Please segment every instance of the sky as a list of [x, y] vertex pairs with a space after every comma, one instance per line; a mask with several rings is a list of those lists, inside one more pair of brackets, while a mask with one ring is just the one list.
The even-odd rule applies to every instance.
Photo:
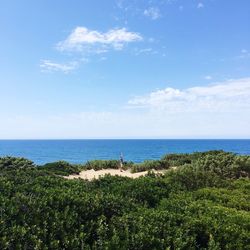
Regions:
[[105, 0], [52, 0], [0, 0], [0, 28], [1, 32], [0, 49], [0, 139], [62, 139], [117, 138], [198, 138], [250, 138], [250, 0]]

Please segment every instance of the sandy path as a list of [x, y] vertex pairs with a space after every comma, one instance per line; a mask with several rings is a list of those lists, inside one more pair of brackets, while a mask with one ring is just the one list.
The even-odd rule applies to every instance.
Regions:
[[[134, 178], [138, 178], [138, 177], [146, 175], [148, 172], [149, 171], [145, 171], [136, 173], [131, 173], [130, 170], [122, 171], [122, 172], [118, 169], [105, 169], [96, 171], [92, 169], [90, 170], [81, 171], [79, 175], [73, 175], [65, 176], [66, 179], [74, 179], [78, 178], [90, 180], [97, 179], [102, 176], [109, 174], [113, 176], [120, 176]], [[158, 173], [163, 173], [166, 171], [162, 170], [158, 171], [153, 170], [153, 172]]]

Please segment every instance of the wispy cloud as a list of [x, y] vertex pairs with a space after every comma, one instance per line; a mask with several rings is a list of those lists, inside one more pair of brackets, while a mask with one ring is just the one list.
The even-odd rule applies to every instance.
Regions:
[[116, 2], [116, 6], [121, 9], [123, 8], [123, 0], [117, 0]]
[[144, 110], [134, 108], [130, 109], [125, 109], [119, 108], [115, 111], [102, 110], [90, 112], [85, 111], [74, 113], [60, 113], [48, 115], [24, 115], [14, 116], [8, 113], [2, 120], [0, 124], [0, 138], [37, 138], [37, 134], [41, 138], [131, 138], [226, 138], [249, 138], [250, 134], [249, 128], [250, 120], [250, 78], [230, 80], [212, 85], [196, 87], [182, 90], [173, 88], [168, 88], [163, 90], [155, 91], [147, 95], [130, 100], [130, 106], [135, 107], [142, 106], [147, 108]]
[[180, 11], [183, 11], [184, 8], [183, 5], [180, 5], [179, 8]]
[[200, 1], [197, 5], [198, 10], [199, 9], [204, 8], [204, 4], [201, 2]]
[[159, 8], [155, 7], [151, 7], [149, 8], [144, 10], [144, 15], [152, 19], [153, 20], [159, 19], [161, 16], [161, 14]]
[[66, 74], [71, 72], [77, 68], [78, 66], [78, 62], [75, 61], [65, 64], [53, 62], [49, 60], [42, 60], [40, 64], [40, 67], [42, 72], [56, 72], [54, 71], [61, 72], [66, 73]]
[[236, 110], [247, 108], [249, 111], [250, 107], [250, 78], [246, 78], [242, 79], [234, 80], [229, 80], [222, 82], [206, 86], [199, 86], [191, 88], [183, 89], [177, 89], [169, 87], [165, 89], [154, 91], [148, 94], [148, 95], [136, 97], [130, 100], [129, 100], [128, 104], [133, 107], [142, 107], [146, 108], [163, 110], [170, 113], [175, 112], [212, 112], [231, 112], [232, 110]]
[[[76, 27], [69, 35], [64, 41], [59, 42], [56, 46], [57, 49], [62, 52], [82, 52], [78, 55], [79, 59], [66, 63], [55, 62], [50, 60], [41, 60], [40, 64], [40, 68], [42, 72], [58, 72], [69, 73], [73, 71], [77, 68], [84, 62], [88, 61], [88, 57], [92, 54], [100, 54], [102, 60], [107, 59], [101, 55], [111, 50], [122, 50], [126, 44], [133, 42], [142, 41], [143, 37], [139, 33], [133, 32], [129, 32], [126, 28], [116, 29], [111, 29], [105, 33], [94, 30], [90, 30], [85, 27]], [[72, 58], [72, 53], [67, 54]]]
[[[129, 101], [131, 109], [124, 109], [118, 106], [116, 111], [107, 110], [107, 105], [101, 110], [97, 110], [90, 112], [86, 110], [81, 112], [73, 113], [62, 112], [49, 115], [12, 115], [8, 113], [4, 116], [0, 125], [0, 138], [37, 138], [37, 134], [41, 138], [132, 138], [199, 138], [249, 138], [250, 134], [249, 128], [250, 120], [250, 78], [230, 80], [210, 85], [184, 89], [168, 88], [156, 91], [140, 97], [134, 98]], [[135, 107], [145, 107], [144, 111]]]
[[121, 50], [126, 44], [143, 40], [143, 37], [138, 33], [129, 31], [125, 28], [117, 29], [111, 29], [105, 33], [98, 31], [94, 30], [90, 30], [85, 27], [76, 27], [66, 39], [62, 41], [57, 44], [57, 48], [61, 51], [77, 51], [97, 53], [107, 52], [110, 49]]
[[212, 80], [212, 76], [208, 75], [207, 75], [203, 78], [206, 80]]
[[242, 49], [241, 52], [240, 56], [238, 56], [239, 59], [243, 59], [250, 58], [250, 52], [248, 50], [244, 49]]
[[135, 48], [134, 50], [134, 54], [137, 56], [142, 54], [149, 55], [154, 55], [158, 54], [158, 51], [157, 51], [152, 48], [146, 48], [138, 49], [140, 48]]

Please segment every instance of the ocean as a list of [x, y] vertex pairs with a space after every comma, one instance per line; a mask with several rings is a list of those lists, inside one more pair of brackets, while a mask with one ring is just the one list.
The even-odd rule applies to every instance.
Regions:
[[0, 140], [0, 156], [9, 156], [24, 157], [33, 161], [37, 164], [42, 164], [62, 160], [72, 163], [83, 163], [89, 160], [98, 159], [119, 159], [121, 152], [124, 156], [124, 160], [137, 162], [141, 162], [145, 160], [156, 159], [161, 158], [164, 154], [173, 153], [188, 153], [200, 151], [215, 150], [222, 150], [232, 152], [243, 155], [248, 154], [250, 155], [250, 140], [240, 140], [236, 139], [232, 140], [201, 140], [183, 140], [167, 139], [157, 140], [153, 139], [149, 140], [126, 139], [122, 140], [116, 140]]

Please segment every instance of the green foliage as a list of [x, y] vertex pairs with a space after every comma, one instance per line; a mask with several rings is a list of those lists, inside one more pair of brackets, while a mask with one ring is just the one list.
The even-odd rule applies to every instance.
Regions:
[[30, 169], [35, 167], [34, 163], [31, 161], [24, 158], [20, 158], [7, 156], [5, 157], [0, 157], [0, 170], [11, 170], [26, 169]]
[[[93, 181], [77, 180], [68, 180], [60, 176], [76, 173], [82, 169], [91, 168], [99, 169], [104, 168], [117, 168], [118, 161], [92, 161], [82, 166], [74, 165], [62, 161], [37, 167], [30, 161], [20, 158], [5, 157], [0, 159], [0, 249], [96, 249], [136, 249], [140, 250], [157, 249], [208, 249], [212, 250], [223, 249], [250, 249], [250, 205], [249, 156], [239, 156], [221, 151], [211, 151], [202, 153], [169, 155], [158, 161], [151, 161], [133, 165], [136, 171], [167, 168], [171, 166], [179, 166], [174, 170], [166, 171], [166, 175], [160, 176], [152, 174], [136, 179], [108, 176]], [[131, 167], [131, 162], [126, 165]]]
[[194, 167], [201, 171], [213, 173], [222, 178], [230, 178], [249, 177], [250, 171], [250, 157], [248, 156], [236, 156], [232, 154], [224, 153], [220, 153], [222, 154], [212, 155], [205, 155], [204, 157], [200, 157], [194, 164]]
[[169, 162], [165, 160], [152, 160], [150, 161], [148, 160], [138, 164], [133, 164], [131, 170], [132, 173], [145, 171], [154, 170], [168, 169], [170, 166]]
[[[157, 170], [168, 169], [171, 167], [176, 167], [183, 166], [187, 164], [193, 164], [197, 161], [199, 161], [205, 158], [209, 158], [214, 159], [216, 156], [219, 160], [222, 156], [225, 157], [230, 158], [230, 157], [234, 159], [235, 155], [231, 153], [225, 152], [221, 150], [211, 150], [213, 151], [201, 152], [197, 152], [190, 154], [168, 154], [162, 157], [162, 159], [158, 160], [147, 160], [141, 163], [137, 164], [132, 164], [131, 167], [131, 171], [133, 172], [137, 172], [153, 170], [153, 169]], [[247, 163], [248, 165], [249, 167], [249, 163]], [[241, 156], [240, 159], [242, 160]], [[228, 159], [224, 160], [227, 161]]]
[[57, 161], [59, 162], [48, 163], [44, 165], [39, 167], [38, 169], [42, 171], [47, 171], [45, 172], [53, 173], [59, 175], [63, 175], [78, 174], [80, 173], [80, 169], [79, 166], [70, 164], [68, 162], [62, 161]]
[[192, 161], [192, 156], [189, 154], [170, 154], [166, 155], [161, 159], [167, 161], [172, 166], [179, 166], [187, 164], [190, 164]]
[[[119, 169], [120, 167], [120, 161], [118, 160], [91, 160], [93, 161], [88, 161], [88, 162], [82, 165], [81, 164], [81, 169], [84, 170], [86, 170], [93, 169], [97, 171], [97, 170], [106, 169]], [[126, 160], [123, 164], [123, 169], [125, 170], [132, 167], [133, 166], [133, 162], [126, 162]]]
[[178, 185], [182, 188], [180, 189], [189, 190], [195, 190], [199, 188], [209, 186], [207, 187], [214, 186], [220, 186], [224, 183], [222, 179], [214, 173], [212, 172], [208, 172], [202, 171], [193, 167], [192, 165], [188, 165], [181, 167], [176, 170], [172, 170], [172, 171], [166, 173], [165, 176], [173, 186]]
[[91, 160], [93, 161], [88, 161], [83, 167], [83, 169], [92, 169], [96, 170], [107, 169], [118, 169], [119, 167], [119, 161], [117, 160]]

